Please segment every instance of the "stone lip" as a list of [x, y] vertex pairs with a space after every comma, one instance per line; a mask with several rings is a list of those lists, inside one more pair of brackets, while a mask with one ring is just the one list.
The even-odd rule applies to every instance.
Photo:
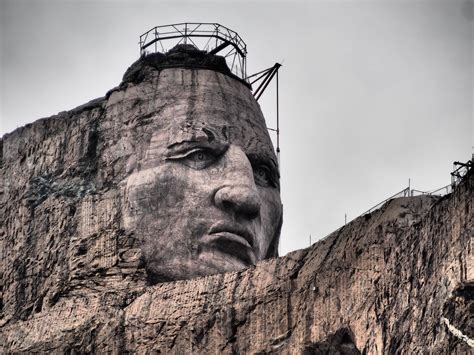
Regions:
[[219, 72], [239, 81], [251, 89], [250, 84], [232, 73], [228, 66], [224, 57], [212, 54], [198, 49], [192, 45], [186, 44], [179, 44], [164, 54], [159, 52], [148, 54], [141, 57], [128, 68], [123, 77], [121, 85], [131, 82], [136, 84], [144, 80], [148, 73], [148, 69], [152, 68], [158, 70], [169, 68], [175, 68], [179, 67], [189, 69], [207, 69]]

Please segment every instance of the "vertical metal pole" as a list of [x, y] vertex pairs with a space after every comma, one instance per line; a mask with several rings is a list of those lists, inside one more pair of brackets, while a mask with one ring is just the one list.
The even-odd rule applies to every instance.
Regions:
[[451, 184], [454, 188], [455, 184], [455, 178], [454, 174], [452, 174], [454, 173], [455, 169], [455, 165], [453, 164], [453, 173], [452, 173], [451, 174]]
[[313, 245], [312, 244], [312, 241], [311, 234], [309, 236], [309, 246]]
[[347, 223], [347, 215], [345, 212], [345, 226]]
[[247, 66], [246, 57], [244, 57], [245, 64], [244, 77], [244, 79], [247, 75]]
[[276, 150], [277, 154], [278, 167], [280, 170], [280, 153], [279, 134], [279, 87], [279, 81], [278, 70], [277, 68], [276, 77], [276, 101], [277, 127], [276, 131], [277, 139], [277, 146]]
[[185, 23], [185, 32], [184, 43], [186, 46], [187, 42], [187, 23]]

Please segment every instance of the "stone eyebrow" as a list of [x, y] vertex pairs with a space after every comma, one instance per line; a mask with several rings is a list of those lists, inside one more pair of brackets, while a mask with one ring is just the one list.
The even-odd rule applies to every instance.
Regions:
[[194, 139], [185, 140], [177, 142], [172, 143], [166, 147], [169, 150], [178, 149], [182, 147], [193, 146], [194, 146], [197, 144], [201, 144], [206, 143], [206, 141], [200, 138], [198, 139], [192, 140]]
[[214, 151], [219, 154], [223, 153], [228, 148], [229, 144], [225, 142], [219, 140], [213, 139], [211, 142], [206, 139], [202, 139], [202, 137], [198, 137], [197, 139], [191, 139], [173, 143], [166, 147], [170, 155], [171, 154], [175, 154], [194, 148], [203, 148], [210, 149]]
[[167, 149], [172, 149], [176, 145], [184, 144], [205, 143], [211, 143], [216, 140], [222, 143], [227, 140], [222, 137], [216, 132], [206, 127], [202, 127], [201, 129], [182, 129], [177, 132], [173, 135], [171, 135], [169, 141], [170, 143], [167, 147]]

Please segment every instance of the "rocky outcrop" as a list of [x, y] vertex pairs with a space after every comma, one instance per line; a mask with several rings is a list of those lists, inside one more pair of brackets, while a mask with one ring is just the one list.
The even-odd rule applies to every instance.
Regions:
[[466, 353], [472, 350], [474, 334], [472, 317], [474, 277], [472, 250], [472, 197], [473, 175], [468, 175], [452, 194], [441, 198], [426, 196], [394, 199], [375, 212], [358, 218], [308, 249], [293, 252], [284, 257], [269, 259], [242, 271], [154, 285], [148, 284], [138, 241], [122, 226], [122, 182], [135, 164], [134, 154], [149, 137], [153, 116], [182, 93], [177, 89], [158, 99], [155, 93], [167, 87], [169, 80], [191, 78], [192, 85], [204, 85], [210, 75], [221, 85], [231, 85], [236, 91], [244, 86], [221, 72], [170, 67], [162, 71], [142, 63], [130, 69], [123, 83], [104, 97], [77, 108], [20, 128], [0, 139], [2, 171], [0, 193], [1, 205], [0, 252], [1, 287], [0, 352], [56, 352], [267, 353]]
[[[23, 302], [9, 318], [4, 317], [1, 331], [3, 351], [42, 351], [46, 352], [87, 351], [193, 353], [275, 352], [288, 353], [332, 353], [336, 350], [345, 354], [368, 353], [466, 353], [473, 349], [468, 345], [473, 337], [472, 294], [474, 279], [472, 264], [472, 191], [473, 179], [471, 175], [450, 195], [439, 200], [431, 197], [415, 197], [394, 199], [370, 215], [362, 216], [308, 249], [294, 252], [285, 257], [268, 260], [244, 271], [146, 287], [125, 273], [113, 275], [110, 271], [98, 272], [89, 282], [84, 275], [66, 290], [41, 297], [31, 291], [38, 285], [39, 276], [25, 274], [13, 284], [17, 298]], [[49, 284], [54, 285], [57, 281], [49, 277]]]

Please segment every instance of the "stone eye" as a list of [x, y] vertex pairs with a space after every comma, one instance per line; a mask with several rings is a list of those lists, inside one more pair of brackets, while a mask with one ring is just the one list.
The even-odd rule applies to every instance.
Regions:
[[255, 182], [259, 185], [264, 186], [268, 186], [273, 185], [271, 177], [271, 172], [266, 166], [260, 165], [254, 168], [254, 176]]
[[214, 159], [213, 158], [213, 155], [208, 152], [201, 151], [197, 151], [188, 155], [187, 158], [194, 161], [201, 162]]
[[191, 151], [187, 154], [178, 160], [181, 162], [181, 163], [191, 168], [198, 170], [203, 169], [213, 164], [218, 159], [218, 155], [213, 152], [212, 150], [208, 149], [199, 148]]

